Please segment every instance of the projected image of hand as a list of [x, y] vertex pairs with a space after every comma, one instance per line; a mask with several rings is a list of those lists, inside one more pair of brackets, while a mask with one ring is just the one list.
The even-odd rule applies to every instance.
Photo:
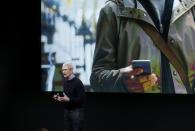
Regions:
[[152, 89], [156, 84], [157, 80], [157, 76], [153, 73], [146, 75], [139, 75], [144, 71], [142, 70], [144, 69], [140, 68], [133, 69], [132, 66], [130, 66], [120, 69], [120, 73], [125, 76], [126, 76], [127, 79], [125, 79], [124, 83], [127, 85], [129, 92], [135, 92], [139, 93], [138, 92], [142, 93], [147, 92], [147, 91]]

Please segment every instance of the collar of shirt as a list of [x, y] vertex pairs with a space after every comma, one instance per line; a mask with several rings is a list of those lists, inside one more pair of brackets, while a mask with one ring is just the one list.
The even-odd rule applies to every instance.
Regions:
[[73, 73], [69, 78], [68, 80], [72, 80], [75, 76]]

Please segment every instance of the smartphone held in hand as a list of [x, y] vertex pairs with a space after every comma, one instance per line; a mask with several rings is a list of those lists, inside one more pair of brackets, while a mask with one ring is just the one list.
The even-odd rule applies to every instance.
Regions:
[[151, 74], [152, 70], [151, 72], [151, 61], [149, 60], [132, 60], [132, 65], [133, 69], [140, 68], [144, 69], [142, 70], [144, 71], [140, 74], [138, 75], [146, 75]]

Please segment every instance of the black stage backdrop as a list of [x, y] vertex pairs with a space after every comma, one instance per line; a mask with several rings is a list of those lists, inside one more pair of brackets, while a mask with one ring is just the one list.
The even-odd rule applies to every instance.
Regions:
[[[41, 80], [41, 54], [40, 33], [41, 29], [40, 18], [40, 1], [30, 0], [32, 1], [20, 1], [20, 3], [13, 1], [5, 3], [6, 9], [2, 9], [2, 17], [1, 21], [3, 21], [2, 27], [5, 27], [1, 30], [3, 34], [1, 38], [3, 47], [0, 50], [1, 59], [0, 82], [1, 86], [0, 97], [1, 116], [2, 121], [1, 126], [5, 128], [6, 131], [37, 131], [38, 128], [45, 127], [49, 129], [49, 131], [62, 131], [63, 117], [62, 115], [63, 111], [61, 106], [52, 100], [52, 94], [40, 92]], [[188, 95], [168, 95], [136, 94], [125, 94], [115, 93], [111, 94], [107, 93], [86, 93], [85, 110], [85, 131], [142, 131], [146, 130], [153, 131], [165, 131], [169, 130], [190, 131], [195, 131], [194, 121], [195, 123], [195, 97]], [[10, 5], [8, 10], [6, 5]]]

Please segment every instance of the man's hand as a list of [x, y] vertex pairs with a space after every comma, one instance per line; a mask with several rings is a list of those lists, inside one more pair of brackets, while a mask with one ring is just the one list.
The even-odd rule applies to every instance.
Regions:
[[59, 93], [55, 94], [53, 96], [54, 101], [55, 100], [57, 100], [59, 96]]
[[129, 91], [132, 92], [144, 92], [151, 89], [154, 85], [156, 85], [157, 80], [157, 76], [153, 73], [149, 75], [136, 76], [142, 73], [144, 69], [140, 68], [133, 69], [132, 66], [129, 66], [127, 67], [120, 69], [120, 73], [122, 73], [122, 75], [126, 75], [129, 79], [128, 79], [124, 82], [127, 84], [128, 88]]
[[59, 96], [58, 95], [57, 101], [62, 102], [69, 102], [70, 100], [70, 99], [64, 92], [63, 94], [64, 96], [63, 97]]
[[70, 99], [64, 92], [62, 98], [59, 94], [58, 92], [57, 94], [56, 94], [53, 96], [54, 100], [58, 101], [59, 102], [69, 102], [70, 100]]

